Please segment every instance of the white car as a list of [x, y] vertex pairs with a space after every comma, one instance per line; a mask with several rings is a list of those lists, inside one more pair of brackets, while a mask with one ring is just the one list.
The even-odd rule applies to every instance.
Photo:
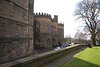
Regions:
[[62, 47], [57, 47], [53, 50], [60, 50], [61, 48]]
[[74, 45], [74, 43], [71, 43], [71, 45]]

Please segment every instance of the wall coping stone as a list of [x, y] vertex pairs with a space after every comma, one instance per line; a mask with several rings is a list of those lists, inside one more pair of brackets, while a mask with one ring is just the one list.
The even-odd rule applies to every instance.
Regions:
[[7, 63], [1, 64], [0, 63], [0, 67], [7, 67], [14, 66], [20, 64], [25, 64], [35, 61], [39, 58], [41, 58], [48, 55], [48, 56], [52, 54], [66, 50], [74, 47], [81, 46], [79, 45], [73, 45], [75, 46], [70, 46], [59, 50], [55, 50], [43, 53], [42, 54], [38, 54], [24, 58], [13, 61]]

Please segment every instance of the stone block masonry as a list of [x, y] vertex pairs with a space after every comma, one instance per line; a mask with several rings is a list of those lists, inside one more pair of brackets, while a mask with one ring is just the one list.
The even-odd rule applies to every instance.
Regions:
[[34, 2], [34, 0], [0, 0], [0, 63], [2, 63], [14, 60], [20, 58], [31, 55], [32, 53], [33, 55], [34, 48], [33, 43], [34, 43], [33, 39], [34, 41], [34, 35], [33, 37], [34, 31], [33, 33], [34, 21], [33, 6], [32, 6]]
[[73, 51], [83, 48], [87, 47], [88, 46], [78, 45], [73, 45], [75, 46], [71, 46], [60, 50], [47, 52], [45, 53], [39, 54], [32, 56], [24, 58], [10, 62], [9, 63], [1, 64], [0, 67], [11, 67], [9, 66], [14, 67], [38, 67], [44, 64], [56, 59], [60, 57], [65, 55], [66, 54], [71, 53]]
[[59, 24], [58, 21], [58, 15], [54, 15], [54, 18], [51, 18], [51, 15], [47, 13], [36, 13], [34, 18], [35, 20], [34, 24], [35, 22], [35, 32], [34, 30], [35, 34], [35, 45], [36, 49], [45, 48], [50, 48], [59, 46], [58, 43], [59, 42], [63, 42], [64, 36], [64, 24]]
[[35, 17], [35, 28], [36, 26], [35, 31], [35, 45], [36, 49], [45, 48], [52, 48], [52, 44], [51, 33], [51, 15], [45, 13], [39, 14], [41, 13], [37, 14], [36, 12], [34, 19]]

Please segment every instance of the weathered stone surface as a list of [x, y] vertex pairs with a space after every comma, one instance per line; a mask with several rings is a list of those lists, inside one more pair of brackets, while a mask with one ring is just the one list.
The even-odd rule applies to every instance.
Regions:
[[40, 47], [46, 47], [44, 48], [49, 47], [54, 47], [52, 46], [56, 47], [58, 43], [58, 41], [61, 41], [64, 37], [64, 24], [59, 24], [58, 21], [58, 16], [56, 15], [55, 14], [53, 19], [52, 20], [51, 15], [44, 13], [38, 13], [40, 14], [36, 13], [35, 16], [35, 34], [36, 32], [35, 37], [35, 46]]
[[47, 63], [53, 60], [55, 60], [55, 59], [65, 55], [66, 54], [67, 54], [75, 50], [82, 49], [80, 48], [84, 48], [87, 46], [79, 45], [73, 45], [75, 46], [71, 46], [57, 51], [52, 51], [40, 54], [39, 54], [32, 56], [24, 58], [14, 61], [0, 65], [2, 67], [11, 67], [9, 66], [14, 67], [38, 67], [44, 64], [45, 63]]
[[52, 41], [52, 46], [54, 47], [58, 46], [58, 32], [57, 34], [58, 30], [58, 16], [53, 15], [55, 16], [54, 17], [51, 23], [51, 29]]
[[[32, 4], [33, 6], [34, 1], [33, 3], [34, 0], [0, 0], [0, 63], [1, 63], [14, 60], [20, 58], [27, 56], [32, 54], [34, 49], [33, 42], [34, 44], [33, 40], [34, 40], [33, 34], [35, 33], [33, 31], [34, 27], [33, 29], [34, 23], [34, 15], [31, 9], [33, 9], [33, 8]], [[31, 3], [28, 1], [32, 1]], [[29, 6], [30, 4], [31, 6]]]
[[[25, 2], [25, 0], [24, 0], [20, 2], [20, 0], [11, 0], [10, 2], [4, 0], [0, 0], [0, 16], [4, 16], [4, 17], [10, 18], [10, 19], [16, 20], [16, 21], [20, 21], [20, 22], [26, 23], [26, 24], [30, 24], [33, 25], [33, 23], [32, 22], [33, 20], [32, 19], [33, 19], [33, 12], [28, 12], [28, 8], [29, 7], [28, 4], [26, 4], [26, 3], [29, 3], [29, 1], [28, 0]], [[25, 6], [27, 6], [27, 10]], [[25, 2], [25, 3], [24, 2]]]
[[62, 42], [63, 42], [64, 36], [64, 24], [58, 24], [58, 31], [57, 32], [59, 41]]
[[[7, 19], [7, 18], [0, 17], [0, 29], [1, 33], [0, 31], [0, 37], [28, 37], [28, 25], [15, 21]], [[30, 27], [32, 27], [31, 25]]]
[[27, 56], [31, 54], [32, 54], [33, 50], [33, 44], [32, 46], [33, 40], [31, 39], [25, 39], [11, 40], [6, 40], [5, 38], [5, 41], [0, 41], [0, 63], [6, 61], [10, 61], [14, 59], [16, 59], [22, 57]]
[[[39, 47], [42, 47], [42, 48], [52, 48], [52, 39], [51, 39], [51, 18], [50, 18], [50, 15], [47, 14], [47, 15], [46, 14], [43, 15], [43, 14], [35, 15], [35, 24], [37, 25], [35, 27], [39, 28], [39, 31], [35, 31], [37, 34], [35, 34], [35, 47], [39, 48]], [[37, 24], [38, 23], [38, 25]], [[39, 26], [39, 27], [38, 27]]]

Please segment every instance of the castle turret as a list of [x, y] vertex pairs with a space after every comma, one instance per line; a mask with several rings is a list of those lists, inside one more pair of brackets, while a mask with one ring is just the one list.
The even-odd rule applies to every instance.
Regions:
[[52, 21], [57, 22], [58, 22], [58, 15], [54, 15], [54, 17]]
[[64, 24], [60, 23], [58, 23], [58, 34], [57, 32], [59, 41], [62, 41], [64, 37]]
[[[36, 32], [35, 37], [36, 35], [35, 42], [35, 47], [38, 48], [42, 48], [40, 47], [45, 48], [51, 48], [52, 47], [51, 40], [51, 15], [46, 13], [36, 13], [34, 19], [35, 17], [35, 26], [37, 30], [36, 29]], [[39, 29], [37, 29], [37, 28], [38, 28]]]
[[51, 24], [51, 28], [52, 40], [52, 46], [55, 47], [57, 46], [58, 42], [57, 38], [58, 40], [57, 35], [58, 23], [58, 15], [54, 15], [54, 19], [53, 17]]

